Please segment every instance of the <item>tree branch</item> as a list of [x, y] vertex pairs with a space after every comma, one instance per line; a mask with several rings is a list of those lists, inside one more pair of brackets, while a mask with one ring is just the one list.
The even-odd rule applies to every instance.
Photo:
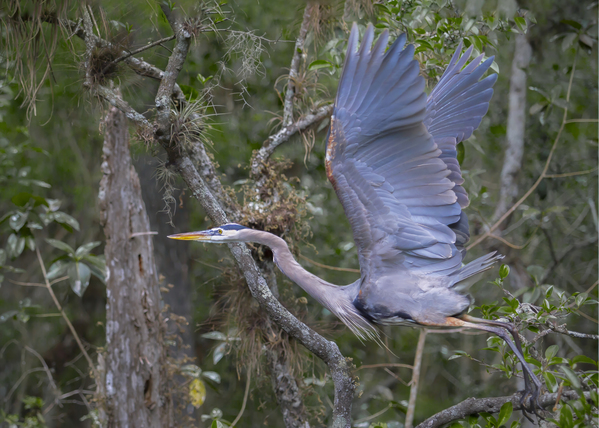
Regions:
[[[247, 246], [236, 243], [228, 245], [238, 266], [246, 278], [250, 292], [270, 318], [285, 331], [326, 363], [331, 373], [335, 390], [333, 417], [333, 427], [351, 427], [351, 410], [355, 387], [350, 364], [341, 353], [335, 343], [324, 338], [296, 318], [274, 297], [261, 274]], [[162, 80], [156, 97], [157, 115], [157, 128], [153, 135], [168, 154], [170, 166], [177, 171], [213, 222], [218, 225], [227, 223], [228, 219], [222, 207], [196, 169], [188, 154], [171, 141], [170, 122], [170, 98], [173, 94], [177, 95], [176, 79], [183, 65], [189, 48], [190, 36], [168, 13], [167, 17], [175, 32], [177, 42], [164, 73], [152, 65], [132, 57], [125, 59], [125, 63], [143, 70], [149, 76]], [[269, 146], [263, 149], [258, 165], [265, 161], [277, 146], [299, 131], [300, 132], [331, 114], [333, 105], [323, 107], [295, 124], [283, 129], [268, 140]], [[138, 113], [107, 88], [98, 85], [98, 94], [116, 107], [123, 111], [135, 122], [151, 129], [150, 123]], [[93, 43], [101, 47], [107, 47], [111, 44], [97, 37], [73, 21], [67, 21], [65, 26], [71, 28], [74, 34], [86, 41], [86, 45]], [[213, 165], [206, 154], [202, 161], [209, 170], [214, 171]], [[218, 177], [214, 174], [214, 180], [220, 184]]]
[[266, 140], [263, 145], [254, 155], [251, 161], [251, 170], [250, 175], [256, 177], [259, 175], [262, 167], [278, 146], [287, 141], [296, 133], [301, 132], [318, 123], [332, 114], [334, 106], [332, 103], [321, 107], [314, 111], [310, 114], [294, 123], [281, 129]]
[[561, 325], [548, 325], [549, 330], [572, 337], [584, 339], [599, 340], [599, 335], [586, 333], [582, 333], [568, 330], [565, 324]]
[[132, 56], [142, 52], [153, 47], [172, 40], [176, 38], [175, 34], [161, 39], [154, 42], [149, 43], [139, 48], [122, 55], [117, 58], [106, 65], [102, 71], [102, 75], [108, 68], [108, 67], [112, 66]]
[[319, 6], [315, 3], [308, 2], [305, 8], [302, 22], [298, 36], [296, 40], [294, 51], [290, 67], [286, 93], [285, 95], [283, 115], [283, 127], [287, 127], [293, 123], [293, 100], [295, 93], [295, 81], [298, 76], [298, 69], [300, 64], [300, 60], [304, 52], [304, 44], [310, 22], [311, 15], [314, 8]]
[[414, 419], [416, 401], [418, 390], [420, 374], [420, 370], [422, 362], [424, 347], [427, 334], [427, 329], [421, 329], [420, 333], [414, 361], [411, 385], [410, 393], [405, 422], [405, 428], [412, 428], [413, 424], [413, 417]]
[[[436, 428], [471, 415], [475, 415], [482, 412], [493, 413], [498, 413], [505, 402], [511, 402], [514, 410], [521, 410], [522, 406], [520, 402], [521, 393], [519, 392], [511, 396], [475, 399], [476, 398], [469, 398], [458, 404], [442, 411], [430, 417], [415, 428]], [[542, 407], [546, 408], [554, 405], [558, 399], [558, 393], [546, 394], [539, 397], [539, 402]], [[569, 390], [561, 393], [561, 399], [565, 401], [575, 400], [580, 397], [575, 391]], [[584, 395], [588, 401], [590, 398], [590, 392], [585, 392]]]
[[171, 103], [171, 97], [173, 96], [176, 80], [182, 68], [187, 56], [190, 47], [191, 35], [183, 26], [183, 25], [174, 18], [167, 5], [161, 4], [161, 8], [168, 20], [176, 37], [176, 43], [173, 52], [170, 56], [155, 98], [155, 103], [157, 111], [156, 121], [158, 128], [156, 132], [157, 139], [165, 149], [171, 159], [173, 155], [173, 145], [171, 145], [171, 121], [170, 117]]

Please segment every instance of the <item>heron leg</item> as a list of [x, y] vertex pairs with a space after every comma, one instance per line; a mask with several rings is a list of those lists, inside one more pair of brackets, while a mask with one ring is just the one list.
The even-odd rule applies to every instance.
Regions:
[[[525, 380], [525, 389], [522, 393], [521, 403], [524, 410], [531, 412], [540, 417], [543, 417], [536, 411], [541, 408], [539, 401], [540, 392], [542, 385], [526, 361], [521, 351], [520, 346], [516, 346], [507, 333], [504, 323], [500, 323], [501, 327], [493, 325], [488, 325], [489, 323], [481, 324], [483, 323], [476, 324], [472, 322], [463, 321], [463, 326], [493, 333], [504, 340], [517, 357], [521, 364]], [[526, 381], [527, 377], [531, 380], [532, 384]], [[530, 402], [528, 400], [530, 395]]]
[[[473, 322], [458, 318], [452, 317], [446, 317], [445, 322], [441, 322], [425, 320], [415, 320], [420, 324], [424, 325], [450, 327], [465, 327], [489, 332], [494, 334], [503, 339], [513, 352], [521, 363], [525, 378], [529, 377], [533, 384], [525, 381], [525, 389], [522, 394], [521, 402], [523, 410], [531, 412], [542, 418], [542, 416], [538, 414], [537, 410], [542, 408], [538, 400], [542, 385], [526, 362], [520, 347], [514, 343], [506, 330], [509, 330], [504, 323], [494, 321], [499, 324], [492, 324], [486, 320], [482, 320], [486, 322], [477, 324]], [[525, 412], [525, 416], [530, 419]], [[526, 400], [530, 397], [530, 401]]]
[[[521, 354], [523, 354], [521, 342], [518, 331], [513, 323], [493, 320], [489, 320], [475, 317], [465, 314], [459, 316], [459, 318], [465, 321], [478, 324], [490, 325], [503, 328], [509, 331], [513, 338], [515, 344]], [[525, 391], [532, 391], [530, 383], [532, 379], [530, 379], [527, 373], [523, 370], [524, 373]]]

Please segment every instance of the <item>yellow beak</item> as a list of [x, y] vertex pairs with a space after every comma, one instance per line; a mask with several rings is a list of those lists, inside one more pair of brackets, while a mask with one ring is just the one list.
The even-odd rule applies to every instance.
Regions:
[[210, 240], [211, 238], [211, 234], [210, 236], [207, 232], [201, 231], [203, 232], [191, 232], [172, 235], [171, 235], [167, 237], [171, 239], [182, 240]]

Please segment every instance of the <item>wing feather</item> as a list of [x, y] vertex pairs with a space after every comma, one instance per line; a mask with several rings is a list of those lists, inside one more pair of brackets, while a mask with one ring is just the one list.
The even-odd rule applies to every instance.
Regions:
[[[472, 53], [472, 45], [462, 56], [462, 43], [460, 43], [447, 69], [427, 99], [427, 110], [424, 123], [442, 153], [440, 157], [451, 171], [448, 177], [455, 185], [453, 190], [457, 197], [460, 207], [465, 209], [469, 204], [468, 194], [462, 186], [464, 182], [459, 164], [456, 159], [457, 153], [456, 145], [470, 137], [475, 129], [479, 126], [483, 116], [487, 113], [490, 100], [493, 94], [493, 86], [497, 79], [496, 73], [480, 80], [493, 62], [493, 56], [484, 61], [482, 54], [466, 65]], [[469, 241], [468, 223], [466, 214], [462, 212], [458, 221], [449, 225], [456, 235], [456, 246], [461, 253], [465, 255], [464, 245]]]
[[363, 278], [386, 275], [391, 270], [405, 269], [422, 274], [450, 275], [461, 270], [464, 243], [468, 237], [467, 217], [461, 212], [468, 200], [456, 155], [456, 144], [471, 135], [486, 112], [495, 77], [480, 79], [493, 60], [482, 61], [482, 56], [467, 64], [472, 48], [460, 57], [461, 46], [453, 57], [439, 84], [427, 99], [418, 63], [414, 59], [414, 46], [405, 46], [405, 35], [400, 36], [385, 53], [389, 36], [385, 30], [374, 45], [374, 29], [369, 26], [359, 47], [357, 25], [353, 26], [349, 39], [346, 58], [327, 141], [326, 166], [328, 176], [343, 206], [351, 225], [359, 255]]

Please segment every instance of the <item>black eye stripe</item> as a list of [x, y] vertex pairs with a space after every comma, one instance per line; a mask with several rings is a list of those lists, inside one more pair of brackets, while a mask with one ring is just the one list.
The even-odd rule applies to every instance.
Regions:
[[222, 226], [221, 225], [222, 230], [237, 230], [246, 229], [247, 227], [237, 224], [227, 224]]

